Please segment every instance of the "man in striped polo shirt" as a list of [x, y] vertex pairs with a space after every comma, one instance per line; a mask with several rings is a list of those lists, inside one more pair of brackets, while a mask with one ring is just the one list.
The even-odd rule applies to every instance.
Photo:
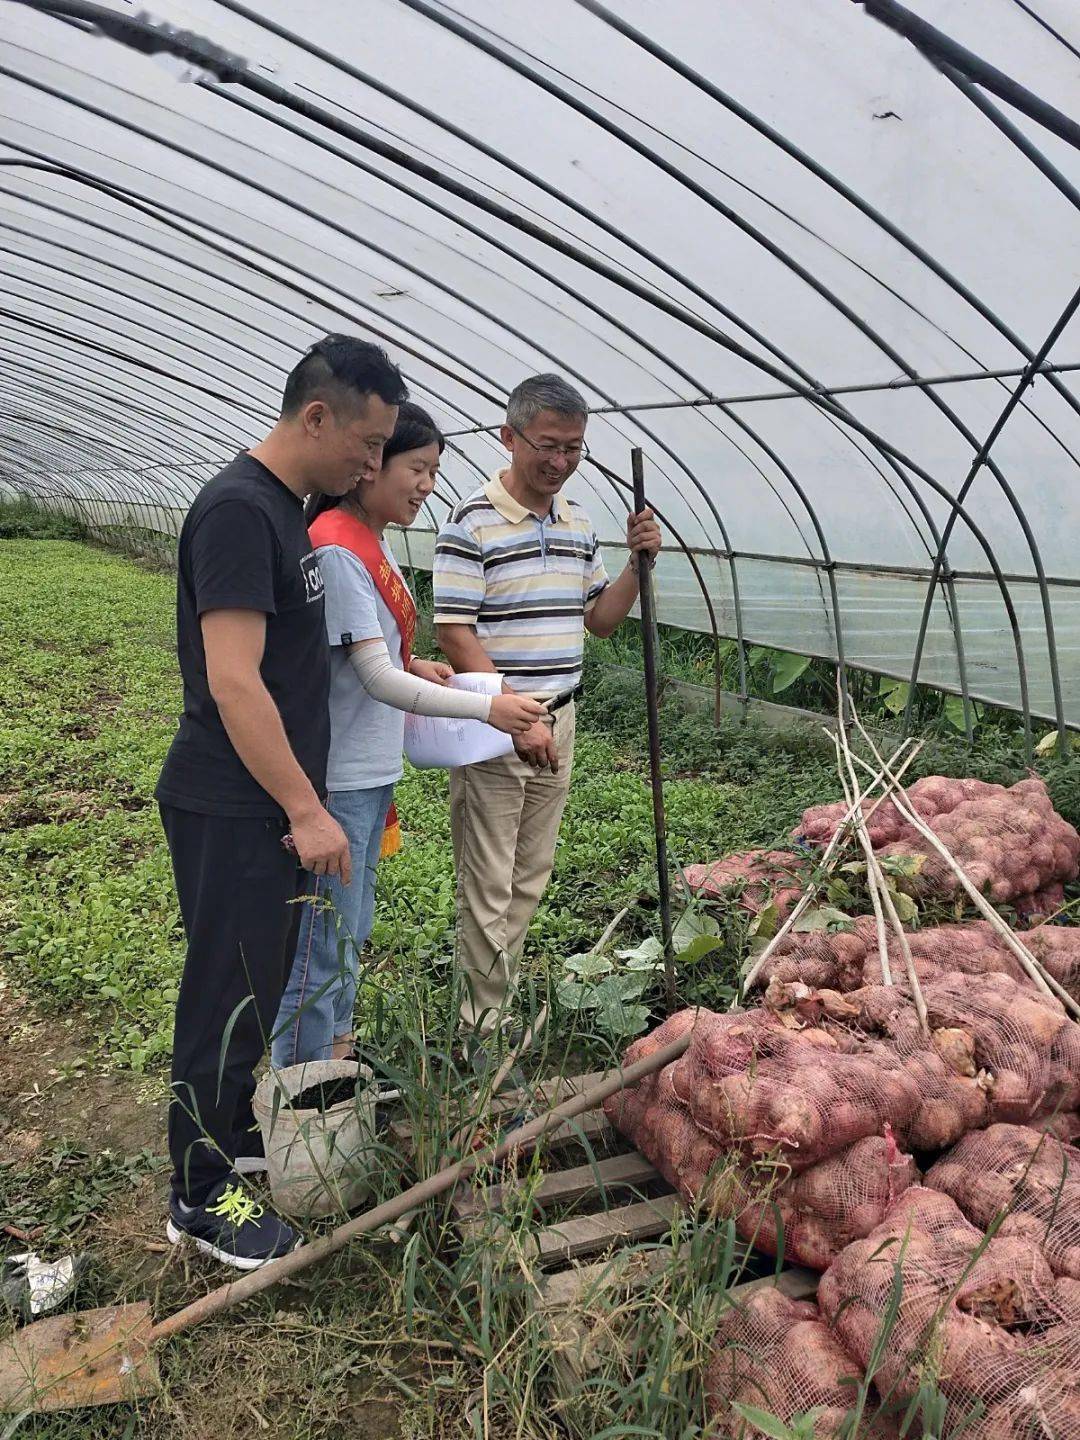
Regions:
[[502, 1024], [512, 994], [526, 933], [549, 877], [572, 770], [575, 727], [574, 697], [581, 680], [585, 630], [608, 637], [629, 613], [638, 595], [638, 556], [656, 557], [661, 535], [650, 510], [627, 519], [628, 565], [614, 582], [606, 574], [594, 528], [583, 510], [559, 493], [583, 456], [587, 406], [582, 395], [559, 376], [546, 374], [523, 381], [510, 395], [501, 437], [512, 464], [456, 508], [438, 534], [434, 567], [435, 620], [440, 646], [456, 671], [499, 671], [506, 689], [549, 699], [547, 719], [515, 739], [516, 754], [451, 771], [452, 830], [457, 876], [457, 959], [467, 986], [460, 1017], [466, 1030], [488, 1035]]

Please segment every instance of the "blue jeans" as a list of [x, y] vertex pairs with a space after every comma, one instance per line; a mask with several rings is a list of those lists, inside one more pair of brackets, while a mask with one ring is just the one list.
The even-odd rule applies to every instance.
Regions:
[[394, 794], [394, 785], [329, 794], [327, 808], [349, 837], [353, 878], [346, 888], [338, 879], [306, 873], [300, 893], [317, 899], [304, 902], [296, 953], [274, 1027], [271, 1051], [272, 1064], [279, 1069], [295, 1064], [330, 1059], [334, 1037], [351, 1034], [358, 979], [358, 952], [370, 935], [374, 916], [375, 879], [386, 815]]

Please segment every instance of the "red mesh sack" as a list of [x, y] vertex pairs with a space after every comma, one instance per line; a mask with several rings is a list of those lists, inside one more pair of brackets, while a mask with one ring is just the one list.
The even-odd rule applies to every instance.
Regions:
[[785, 1167], [756, 1167], [715, 1171], [699, 1200], [712, 1215], [734, 1215], [738, 1235], [759, 1250], [817, 1270], [825, 1270], [847, 1244], [868, 1234], [882, 1222], [898, 1195], [919, 1178], [912, 1158], [900, 1151], [890, 1135], [868, 1137], [796, 1175], [790, 1175]]
[[774, 979], [784, 982], [801, 982], [813, 988], [830, 988], [842, 991], [854, 989], [869, 981], [864, 977], [872, 968], [873, 980], [881, 980], [878, 965], [876, 927], [873, 917], [859, 917], [850, 931], [830, 932], [821, 930], [789, 933], [778, 945], [761, 970], [757, 982], [763, 989]]
[[[1075, 878], [1080, 867], [1080, 834], [1054, 810], [1044, 783], [1030, 778], [1010, 788], [988, 787], [999, 792], [967, 800], [928, 822], [975, 887], [986, 891], [994, 902], [1007, 903], [1032, 894], [1050, 885]], [[881, 846], [881, 854], [922, 854], [925, 858], [921, 871], [911, 882], [915, 892], [926, 896], [951, 897], [961, 888], [954, 871], [923, 836], [914, 834]]]
[[[721, 1316], [705, 1378], [709, 1415], [718, 1436], [756, 1436], [764, 1432], [743, 1424], [733, 1402], [755, 1407], [790, 1423], [795, 1417], [821, 1407], [813, 1432], [817, 1440], [831, 1440], [839, 1435], [863, 1371], [841, 1345], [813, 1302], [792, 1300], [771, 1286], [751, 1292], [743, 1302], [734, 1304]], [[860, 1435], [885, 1438], [897, 1433], [890, 1425], [871, 1422], [860, 1428]]]
[[1015, 897], [1012, 903], [1018, 915], [1030, 925], [1038, 925], [1048, 920], [1059, 912], [1065, 904], [1065, 890], [1062, 882], [1052, 882], [1030, 895]]
[[[925, 928], [909, 933], [908, 940], [917, 977], [922, 981], [936, 979], [952, 971], [970, 974], [1003, 973], [1025, 986], [1030, 983], [1022, 964], [987, 921], [972, 921], [961, 924], [950, 924]], [[887, 945], [894, 981], [902, 984], [906, 978], [906, 967], [896, 936], [890, 930]], [[863, 966], [863, 984], [870, 985], [881, 983], [881, 976], [875, 936]]]
[[683, 874], [692, 893], [711, 899], [737, 899], [739, 904], [752, 914], [756, 914], [770, 902], [774, 903], [781, 918], [785, 917], [800, 897], [805, 884], [800, 875], [806, 861], [793, 852], [756, 850], [731, 855], [710, 864], [698, 864], [685, 867]]
[[[946, 1432], [975, 1414], [983, 1416], [978, 1433], [983, 1440], [1015, 1435], [1052, 1435], [1057, 1440], [1080, 1438], [1080, 1397], [1074, 1364], [1080, 1357], [1080, 1330], [1075, 1323], [1074, 1292], [1057, 1288], [1077, 1282], [1056, 1282], [1039, 1248], [1020, 1236], [987, 1238], [963, 1216], [954, 1202], [941, 1192], [915, 1186], [901, 1195], [885, 1222], [867, 1237], [847, 1247], [820, 1280], [819, 1303], [844, 1348], [865, 1367], [899, 1288], [897, 1310], [874, 1381], [880, 1391], [905, 1399], [917, 1392], [924, 1379], [935, 1378], [948, 1403]], [[1000, 1429], [986, 1428], [991, 1415]]]
[[791, 1028], [765, 1009], [737, 1015], [715, 1016], [695, 1027], [689, 1050], [672, 1068], [673, 1089], [698, 1126], [722, 1145], [738, 1148], [748, 1157], [778, 1154], [795, 1170], [801, 1170], [868, 1136], [882, 1134], [890, 1122], [899, 1135], [911, 1121], [922, 1097], [894, 1049], [876, 1041], [844, 1034], [842, 1041], [822, 1027]]
[[1035, 927], [1023, 934], [1022, 941], [1035, 957], [1054, 978], [1075, 998], [1080, 999], [1080, 927], [1047, 924]]
[[[929, 821], [948, 813], [964, 802], [1003, 792], [1003, 787], [972, 779], [956, 779], [932, 775], [918, 781], [904, 791], [908, 803], [922, 819]], [[874, 850], [890, 843], [915, 837], [917, 832], [889, 798], [877, 806], [867, 820], [867, 830]], [[838, 803], [809, 807], [793, 834], [793, 838], [801, 838], [825, 845], [832, 839], [848, 808], [845, 803]]]
[[963, 1133], [992, 1121], [1025, 1121], [1045, 1109], [1056, 1070], [1052, 1062], [1054, 1043], [1068, 1022], [1060, 1003], [999, 973], [976, 975], [950, 973], [922, 987], [932, 1034], [929, 1048], [920, 1030], [912, 1001], [901, 985], [868, 987], [845, 998], [859, 1006], [861, 1027], [887, 1038], [919, 1082], [923, 1101], [910, 1129], [897, 1131], [914, 1149], [941, 1149], [955, 1142]]
[[924, 1184], [950, 1195], [967, 1218], [984, 1230], [1002, 1211], [1007, 1211], [998, 1234], [1023, 1236], [1041, 1248], [1053, 1272], [1080, 1280], [1080, 1152], [1028, 1127], [1000, 1124], [967, 1136], [929, 1170]]
[[1054, 1110], [1025, 1123], [1038, 1134], [1047, 1133], [1064, 1144], [1075, 1146], [1080, 1139], [1080, 1111], [1070, 1111]]

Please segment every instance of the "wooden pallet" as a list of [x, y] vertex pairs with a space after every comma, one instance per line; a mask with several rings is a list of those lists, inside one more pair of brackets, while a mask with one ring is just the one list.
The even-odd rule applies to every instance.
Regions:
[[[543, 1175], [529, 1196], [544, 1222], [531, 1233], [532, 1256], [546, 1272], [529, 1297], [547, 1336], [558, 1401], [570, 1402], [584, 1380], [605, 1362], [605, 1353], [620, 1342], [605, 1321], [604, 1297], [628, 1296], [672, 1263], [669, 1245], [641, 1246], [670, 1233], [682, 1201], [647, 1158], [632, 1148], [598, 1109], [583, 1114], [553, 1130], [544, 1139]], [[482, 1243], [497, 1233], [498, 1218], [519, 1187], [512, 1168], [497, 1176], [477, 1176], [458, 1185], [449, 1202], [460, 1242]], [[493, 1116], [514, 1112], [527, 1102], [534, 1114], [597, 1083], [603, 1076], [587, 1074], [544, 1083], [529, 1094], [512, 1093], [491, 1104]], [[730, 1291], [736, 1298], [773, 1284], [795, 1299], [815, 1295], [819, 1276], [792, 1266], [780, 1274], [748, 1281]], [[397, 1140], [408, 1150], [411, 1138], [405, 1127], [394, 1127]], [[572, 1426], [568, 1411], [560, 1417]]]
[[[544, 1221], [529, 1239], [532, 1257], [544, 1268], [559, 1267], [578, 1259], [591, 1258], [635, 1242], [656, 1238], [669, 1230], [680, 1205], [679, 1197], [644, 1156], [629, 1147], [599, 1107], [562, 1124], [543, 1138], [544, 1174], [529, 1196]], [[475, 1241], [492, 1232], [500, 1214], [519, 1189], [513, 1167], [499, 1174], [474, 1177], [456, 1187], [449, 1204], [461, 1242]], [[491, 1106], [493, 1115], [512, 1113], [527, 1103], [533, 1113], [574, 1096], [603, 1078], [602, 1074], [587, 1074], [546, 1082], [530, 1093], [509, 1093]]]

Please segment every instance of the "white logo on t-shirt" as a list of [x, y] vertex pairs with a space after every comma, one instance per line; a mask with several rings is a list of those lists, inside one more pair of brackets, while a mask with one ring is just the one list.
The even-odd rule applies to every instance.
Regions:
[[314, 550], [303, 556], [300, 563], [302, 575], [304, 580], [307, 602], [311, 603], [322, 598], [324, 590], [324, 583], [316, 554]]

